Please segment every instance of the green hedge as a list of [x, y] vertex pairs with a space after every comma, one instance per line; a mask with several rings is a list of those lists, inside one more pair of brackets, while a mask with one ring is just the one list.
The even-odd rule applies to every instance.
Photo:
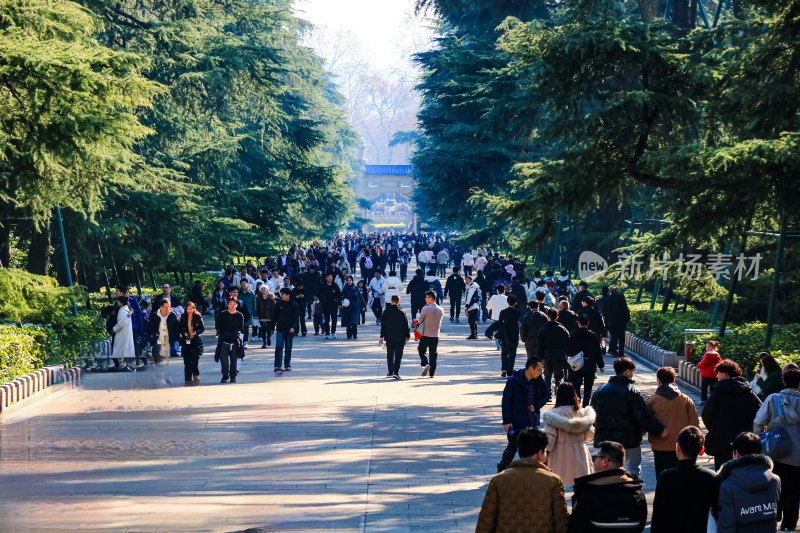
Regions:
[[6, 383], [26, 374], [30, 373], [42, 367], [44, 363], [43, 351], [34, 333], [28, 328], [0, 325], [0, 384]]
[[[712, 318], [709, 313], [696, 310], [689, 310], [685, 313], [661, 313], [659, 309], [650, 310], [648, 303], [630, 305], [632, 318], [628, 328], [631, 333], [647, 340], [663, 348], [676, 351], [681, 357], [684, 352], [684, 329], [695, 329], [708, 328]], [[747, 376], [752, 376], [757, 362], [757, 356], [763, 349], [766, 327], [763, 322], [753, 322], [745, 324], [728, 326], [732, 333], [720, 339], [717, 335], [703, 336], [696, 336], [689, 339], [697, 341], [693, 358], [696, 362], [701, 356], [706, 340], [716, 339], [720, 341], [720, 353], [722, 357], [732, 359], [740, 365]], [[800, 324], [774, 325], [771, 353], [783, 363], [800, 361]]]

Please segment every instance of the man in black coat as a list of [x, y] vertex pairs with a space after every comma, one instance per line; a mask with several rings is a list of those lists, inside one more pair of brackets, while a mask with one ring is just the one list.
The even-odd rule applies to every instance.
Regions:
[[540, 328], [548, 321], [547, 316], [543, 311], [547, 309], [544, 303], [545, 291], [537, 291], [535, 295], [537, 299], [528, 303], [528, 311], [523, 319], [520, 329], [520, 337], [524, 345], [528, 357], [533, 357], [538, 355], [538, 333]]
[[455, 267], [452, 274], [447, 278], [444, 289], [444, 297], [450, 297], [450, 322], [459, 323], [461, 308], [461, 303], [466, 287], [464, 279], [460, 276], [458, 267]]
[[[638, 533], [644, 530], [647, 519], [647, 502], [642, 490], [643, 484], [642, 480], [628, 472], [622, 466], [627, 455], [621, 443], [604, 441], [597, 444], [598, 451], [593, 457], [594, 473], [580, 477], [575, 480], [571, 514], [568, 529], [569, 533], [585, 533], [611, 531], [629, 533]], [[672, 512], [680, 512], [679, 506]]]
[[424, 274], [422, 269], [417, 269], [414, 276], [409, 283], [405, 292], [410, 295], [411, 311], [412, 320], [414, 320], [419, 312], [425, 305], [425, 294], [428, 289], [428, 285], [424, 278]]
[[497, 471], [501, 472], [512, 462], [517, 451], [517, 436], [520, 431], [529, 427], [538, 427], [540, 423], [540, 409], [549, 402], [552, 395], [542, 378], [542, 361], [533, 356], [526, 361], [525, 370], [521, 369], [513, 373], [506, 383], [503, 393], [501, 406], [502, 414], [503, 429], [507, 436], [508, 443], [500, 461], [497, 465]]
[[571, 307], [578, 312], [577, 310], [581, 308], [582, 301], [587, 297], [590, 297], [591, 295], [588, 290], [588, 285], [586, 281], [580, 281], [579, 286], [579, 291], [575, 295], [573, 299]]
[[695, 533], [706, 533], [709, 510], [716, 510], [718, 488], [715, 472], [696, 464], [697, 458], [704, 448], [705, 439], [702, 431], [694, 426], [687, 426], [677, 436], [676, 452], [678, 457], [678, 465], [663, 471], [657, 480], [651, 524], [651, 533], [672, 533], [676, 532]]
[[276, 372], [291, 371], [291, 356], [293, 340], [295, 335], [300, 315], [300, 311], [297, 303], [291, 300], [291, 290], [285, 287], [280, 290], [280, 299], [277, 303], [274, 312], [275, 331], [276, 329], [274, 366]]
[[581, 315], [578, 319], [576, 330], [571, 334], [567, 352], [570, 357], [583, 351], [583, 367], [577, 371], [569, 369], [569, 378], [579, 395], [583, 385], [582, 403], [585, 408], [590, 401], [597, 369], [604, 373], [604, 361], [601, 349], [600, 338], [589, 329], [589, 319], [587, 315]]
[[610, 336], [608, 352], [616, 356], [624, 356], [625, 334], [628, 322], [630, 321], [630, 312], [624, 295], [619, 292], [619, 287], [612, 287], [610, 295], [604, 299], [603, 309], [608, 320], [607, 325]]
[[578, 315], [570, 309], [569, 302], [565, 299], [560, 299], [558, 306], [558, 322], [562, 324], [571, 335], [577, 327]]
[[596, 305], [593, 297], [587, 296], [582, 301], [582, 307], [574, 311], [578, 314], [586, 314], [589, 318], [589, 329], [597, 334], [601, 337], [601, 341], [605, 342], [608, 335], [608, 331], [603, 317]]
[[326, 339], [332, 338], [336, 340], [336, 327], [338, 314], [338, 310], [342, 300], [341, 291], [338, 286], [333, 281], [333, 275], [329, 274], [325, 276], [325, 281], [318, 291], [318, 297], [323, 310], [323, 328]]
[[501, 311], [496, 322], [500, 334], [501, 344], [501, 368], [502, 372], [501, 377], [506, 377], [513, 374], [516, 356], [519, 343], [519, 323], [523, 311], [516, 306], [517, 301], [515, 295], [510, 295], [507, 300], [508, 307]]
[[596, 448], [601, 441], [612, 441], [620, 443], [625, 449], [625, 469], [636, 477], [640, 477], [642, 434], [646, 432], [665, 438], [669, 435], [664, 425], [648, 412], [642, 393], [634, 386], [633, 377], [636, 365], [630, 358], [624, 357], [614, 360], [615, 375], [595, 392], [590, 403], [596, 413], [594, 444]]
[[557, 389], [564, 376], [566, 365], [567, 349], [570, 337], [569, 333], [557, 320], [558, 314], [555, 309], [549, 308], [546, 313], [549, 321], [541, 327], [538, 333], [537, 354], [544, 362], [544, 379], [549, 389], [551, 385], [551, 377], [556, 382], [553, 390]]
[[322, 282], [321, 276], [317, 270], [317, 266], [313, 264], [308, 267], [308, 271], [302, 275], [302, 282], [305, 306], [300, 309], [309, 319], [312, 318], [312, 307], [314, 299], [317, 295]]
[[384, 311], [381, 326], [379, 343], [386, 343], [388, 373], [387, 371], [387, 377], [391, 377], [397, 380], [401, 379], [399, 373], [404, 347], [406, 343], [410, 340], [410, 330], [408, 320], [404, 312], [399, 306], [400, 300], [399, 296], [395, 294], [390, 298], [390, 302]]

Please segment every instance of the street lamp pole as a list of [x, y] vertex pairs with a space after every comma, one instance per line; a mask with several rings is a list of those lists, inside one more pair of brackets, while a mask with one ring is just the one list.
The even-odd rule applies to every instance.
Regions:
[[[63, 224], [59, 203], [56, 200], [55, 207], [56, 221], [60, 236], [64, 262], [67, 285], [72, 288], [73, 283], [70, 265]], [[73, 316], [78, 316], [77, 306], [75, 300], [71, 298]]]

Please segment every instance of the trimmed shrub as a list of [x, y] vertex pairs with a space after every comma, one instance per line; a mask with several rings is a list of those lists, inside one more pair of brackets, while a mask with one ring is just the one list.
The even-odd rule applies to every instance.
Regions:
[[43, 366], [43, 352], [36, 335], [27, 328], [12, 326], [0, 326], [0, 383], [6, 383], [26, 374], [33, 372]]

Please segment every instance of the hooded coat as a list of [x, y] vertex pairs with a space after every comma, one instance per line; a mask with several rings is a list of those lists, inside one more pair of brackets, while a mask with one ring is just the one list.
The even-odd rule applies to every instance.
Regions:
[[781, 485], [780, 479], [772, 471], [773, 464], [771, 459], [765, 455], [756, 454], [742, 456], [725, 463], [717, 474], [720, 485], [717, 518], [718, 533], [775, 533], [777, 526], [777, 511]]
[[425, 293], [427, 290], [427, 285], [423, 274], [416, 274], [410, 281], [406, 289], [406, 293], [410, 295], [411, 305], [420, 308], [425, 305]]
[[668, 437], [662, 439], [659, 434], [649, 433], [648, 438], [652, 450], [675, 452], [675, 440], [679, 432], [684, 428], [691, 425], [699, 427], [699, 418], [694, 403], [691, 398], [680, 392], [675, 384], [665, 384], [659, 386], [654, 394], [646, 400], [647, 409], [653, 416], [663, 423], [669, 433]]
[[591, 405], [597, 413], [597, 417], [595, 425], [595, 446], [604, 441], [613, 441], [622, 444], [624, 448], [633, 448], [642, 445], [642, 434], [646, 431], [652, 434], [660, 434], [664, 428], [663, 424], [648, 412], [643, 396], [635, 386], [633, 380], [623, 375], [617, 375], [610, 378], [608, 382], [595, 391], [591, 399]]
[[719, 381], [716, 385], [702, 412], [702, 418], [705, 425], [708, 429], [705, 446], [707, 454], [720, 458], [731, 458], [730, 444], [737, 435], [742, 432], [751, 431], [754, 419], [761, 405], [761, 401], [752, 390], [750, 385], [743, 377], [734, 377]]
[[642, 490], [643, 481], [631, 475], [624, 468], [615, 468], [581, 477], [575, 480], [569, 529], [569, 533], [585, 533], [610, 531], [621, 532], [640, 532], [644, 529], [647, 519], [647, 502]]
[[[790, 389], [786, 389], [777, 394], [780, 399], [783, 413], [783, 424], [792, 443], [792, 451], [789, 456], [781, 458], [778, 462], [794, 466], [800, 466], [800, 392]], [[777, 416], [777, 411], [775, 403], [775, 394], [768, 396], [755, 416], [753, 431], [757, 434], [761, 432], [763, 427], [769, 425]]]
[[549, 439], [547, 448], [550, 453], [548, 457], [548, 466], [561, 477], [565, 485], [573, 485], [576, 478], [590, 474], [593, 470], [591, 458], [585, 442], [593, 437], [594, 433], [592, 429], [596, 416], [594, 410], [590, 407], [576, 409], [572, 406], [567, 405], [554, 408], [544, 413], [542, 419], [546, 425], [545, 430]]

